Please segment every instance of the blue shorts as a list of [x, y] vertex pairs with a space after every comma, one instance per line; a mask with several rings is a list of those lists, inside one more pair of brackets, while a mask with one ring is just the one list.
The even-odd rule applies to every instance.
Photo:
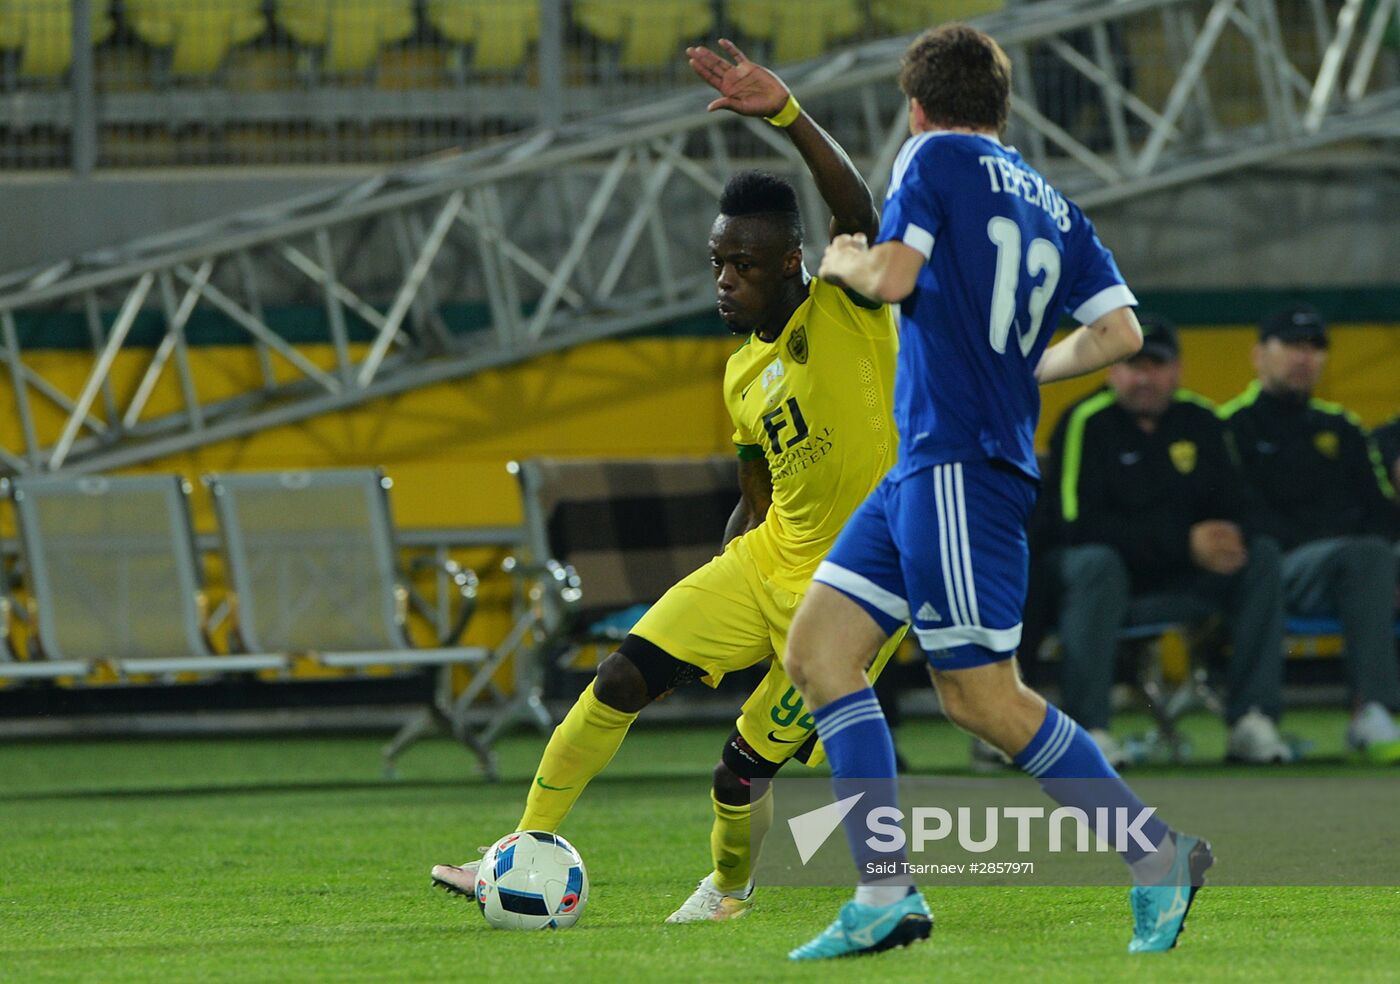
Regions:
[[887, 477], [855, 512], [813, 578], [840, 591], [861, 605], [889, 633], [911, 619], [914, 632], [934, 669], [960, 669], [996, 662], [1012, 657], [1021, 640], [1029, 555], [1026, 530], [1038, 493], [1034, 481], [1007, 465], [985, 461], [935, 465], [893, 481]]

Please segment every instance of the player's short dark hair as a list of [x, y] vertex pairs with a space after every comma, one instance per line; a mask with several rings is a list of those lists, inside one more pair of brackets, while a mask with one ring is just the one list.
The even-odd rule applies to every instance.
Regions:
[[790, 247], [795, 248], [801, 245], [804, 234], [796, 190], [790, 182], [774, 174], [756, 170], [738, 172], [730, 178], [722, 191], [719, 204], [721, 214], [727, 217], [756, 216], [770, 220], [784, 228], [789, 235]]
[[1002, 131], [1009, 117], [1011, 65], [1007, 55], [992, 37], [965, 24], [951, 22], [926, 31], [913, 42], [903, 56], [899, 84], [905, 95], [918, 101], [931, 122], [940, 127], [958, 127]]

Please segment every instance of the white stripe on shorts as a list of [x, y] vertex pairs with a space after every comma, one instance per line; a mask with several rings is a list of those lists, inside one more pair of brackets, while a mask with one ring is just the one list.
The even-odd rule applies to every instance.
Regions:
[[954, 470], [957, 510], [957, 524], [960, 540], [960, 550], [965, 579], [966, 601], [970, 614], [969, 625], [980, 625], [980, 618], [978, 609], [969, 540], [962, 467], [960, 462], [953, 466]]
[[906, 600], [883, 588], [861, 575], [828, 561], [822, 561], [812, 579], [826, 584], [867, 603], [900, 622], [910, 622], [910, 609]]
[[936, 511], [936, 519], [938, 527], [941, 567], [948, 607], [948, 619], [955, 625], [966, 624], [967, 619], [963, 613], [958, 602], [960, 595], [956, 588], [953, 574], [955, 569], [952, 551], [952, 533], [943, 479], [945, 466], [940, 465], [933, 468]]
[[979, 626], [955, 626], [944, 628], [923, 629], [916, 625], [914, 629], [922, 648], [928, 653], [964, 645], [977, 645], [997, 653], [1011, 652], [1019, 646], [1022, 635], [1022, 623], [1018, 624], [1006, 629], [992, 629]]

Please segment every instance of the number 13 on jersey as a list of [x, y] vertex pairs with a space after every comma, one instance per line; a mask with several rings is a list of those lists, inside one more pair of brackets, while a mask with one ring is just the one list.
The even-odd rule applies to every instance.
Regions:
[[[1046, 308], [1058, 285], [1061, 269], [1061, 253], [1055, 244], [1043, 238], [1034, 238], [1023, 254], [1022, 229], [1012, 220], [1001, 215], [990, 219], [987, 228], [988, 236], [997, 248], [996, 274], [990, 311], [990, 345], [998, 354], [1005, 353], [1013, 322], [1017, 325], [1018, 344], [1023, 356], [1029, 356], [1041, 329]], [[1042, 278], [1031, 290], [1028, 300], [1029, 330], [1023, 332], [1016, 317], [1017, 295], [1023, 265], [1030, 278]]]

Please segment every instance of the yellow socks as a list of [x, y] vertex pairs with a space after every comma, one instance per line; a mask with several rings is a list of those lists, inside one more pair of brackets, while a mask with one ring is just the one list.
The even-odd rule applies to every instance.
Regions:
[[518, 825], [519, 829], [555, 832], [585, 787], [613, 758], [637, 714], [619, 711], [602, 703], [594, 694], [594, 684], [590, 682], [566, 717], [555, 729], [549, 741], [528, 794], [525, 812]]
[[748, 885], [757, 856], [752, 850], [752, 845], [761, 843], [771, 825], [773, 814], [773, 799], [770, 787], [757, 801], [749, 805], [736, 806], [720, 802], [711, 794], [716, 819], [711, 833], [711, 846], [715, 869], [712, 877], [716, 888], [723, 893], [741, 893]]

